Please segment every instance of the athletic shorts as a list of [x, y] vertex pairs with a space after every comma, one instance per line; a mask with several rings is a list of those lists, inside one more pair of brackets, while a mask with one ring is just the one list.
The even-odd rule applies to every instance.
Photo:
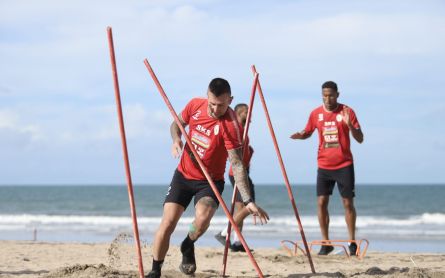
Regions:
[[344, 198], [351, 198], [355, 197], [355, 182], [354, 167], [352, 163], [351, 165], [335, 170], [330, 170], [318, 168], [317, 181], [317, 196], [332, 195], [335, 183], [337, 183], [340, 195]]
[[[248, 175], [249, 189], [250, 187], [251, 197], [253, 201], [254, 203], [255, 201], [255, 194], [254, 185], [252, 181]], [[240, 194], [239, 189], [238, 191], [235, 198], [235, 202], [243, 202], [242, 198]], [[234, 176], [229, 175], [229, 179], [232, 185], [233, 187], [235, 183], [235, 181]]]
[[[182, 205], [186, 209], [190, 203], [193, 197], [195, 206], [200, 199], [204, 197], [211, 197], [219, 206], [219, 202], [210, 185], [207, 180], [191, 180], [187, 179], [183, 176], [181, 172], [176, 169], [166, 195], [164, 203], [176, 203]], [[220, 194], [222, 194], [224, 187], [224, 180], [214, 182]]]

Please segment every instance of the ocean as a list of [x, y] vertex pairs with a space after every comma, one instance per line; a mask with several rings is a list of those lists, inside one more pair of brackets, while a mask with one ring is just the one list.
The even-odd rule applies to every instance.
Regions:
[[[126, 185], [118, 186], [99, 186], [95, 185], [69, 186], [36, 186], [0, 186], [0, 240], [34, 240], [56, 242], [110, 242], [120, 233], [133, 233]], [[355, 203], [357, 211], [357, 239], [367, 239], [370, 243], [368, 251], [415, 252], [426, 252], [445, 253], [445, 185], [357, 185]], [[262, 185], [256, 187], [257, 203], [267, 211], [271, 218], [267, 225], [253, 225], [253, 217], [248, 217], [245, 221], [243, 234], [251, 248], [266, 247], [279, 247], [281, 240], [301, 240], [295, 216], [284, 185]], [[141, 241], [152, 244], [153, 237], [162, 216], [162, 205], [168, 185], [163, 186], [135, 186], [134, 191]], [[315, 186], [305, 185], [292, 188], [307, 240], [311, 241], [320, 239], [316, 208]], [[347, 232], [342, 204], [336, 188], [329, 205], [331, 218], [330, 231], [331, 239], [347, 239]], [[212, 237], [226, 225], [227, 221], [221, 207], [212, 221], [208, 231], [198, 240], [197, 245], [206, 246], [217, 246], [220, 244]], [[189, 207], [180, 221], [172, 237], [172, 244], [179, 244], [185, 236], [193, 217], [194, 207]], [[227, 184], [223, 196], [226, 201], [230, 201], [232, 189]]]

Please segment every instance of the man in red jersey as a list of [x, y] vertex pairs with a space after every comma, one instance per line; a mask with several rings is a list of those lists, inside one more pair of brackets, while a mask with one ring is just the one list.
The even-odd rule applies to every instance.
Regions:
[[[242, 198], [238, 191], [235, 198], [235, 207], [234, 220], [241, 232], [243, 225], [243, 221], [250, 213], [243, 203]], [[234, 110], [236, 114], [238, 123], [244, 128], [246, 124], [248, 111], [248, 105], [244, 103], [240, 103], [235, 106]], [[232, 233], [234, 239], [232, 244], [230, 245], [230, 249], [235, 252], [246, 252], [238, 237], [236, 233]], [[243, 157], [244, 164], [249, 175], [250, 161], [254, 151], [252, 147], [249, 144], [248, 150], [245, 157]], [[227, 227], [222, 230], [222, 231], [215, 235], [215, 238], [223, 245], [225, 245], [227, 234]], [[253, 201], [255, 201], [255, 194], [254, 185], [250, 177], [248, 176], [249, 187], [251, 195]], [[229, 172], [229, 179], [233, 187], [235, 184], [235, 180], [232, 167], [231, 165]]]
[[[242, 132], [233, 110], [229, 106], [232, 100], [230, 85], [227, 81], [221, 78], [215, 78], [210, 82], [207, 93], [207, 98], [193, 98], [178, 116], [183, 126], [189, 126], [189, 135], [194, 147], [207, 169], [220, 193], [222, 193], [224, 185], [224, 174], [227, 158], [229, 158], [233, 168], [234, 176], [244, 203], [251, 214], [259, 217], [262, 224], [266, 223], [269, 218], [266, 212], [254, 203], [248, 185], [246, 170], [241, 159], [242, 153]], [[195, 217], [189, 229], [187, 236], [181, 244], [182, 261], [179, 268], [184, 274], [193, 274], [196, 270], [196, 264], [194, 250], [194, 243], [207, 229], [214, 214], [218, 207], [219, 203], [188, 145], [184, 149], [179, 127], [174, 121], [169, 129], [173, 140], [172, 153], [175, 158], [181, 156], [179, 165], [174, 174], [164, 202], [163, 216], [159, 227], [156, 233], [153, 248], [153, 263], [151, 272], [146, 276], [151, 278], [160, 277], [163, 262], [169, 247], [170, 238], [181, 216], [194, 196]]]
[[[323, 240], [329, 240], [329, 214], [328, 209], [329, 197], [332, 193], [335, 183], [337, 183], [342, 199], [345, 211], [345, 218], [347, 225], [350, 240], [355, 240], [356, 214], [353, 199], [355, 195], [355, 181], [353, 159], [350, 147], [350, 140], [349, 133], [359, 143], [363, 143], [363, 134], [356, 116], [353, 110], [347, 106], [337, 102], [339, 95], [337, 84], [331, 81], [327, 81], [322, 86], [322, 93], [323, 105], [313, 110], [310, 115], [308, 122], [304, 130], [291, 135], [291, 139], [308, 139], [316, 128], [319, 135], [318, 158], [317, 188], [318, 208], [318, 218], [322, 234]], [[322, 246], [318, 255], [326, 255], [333, 251], [333, 246]], [[354, 242], [349, 245], [350, 255], [356, 255], [357, 246]]]

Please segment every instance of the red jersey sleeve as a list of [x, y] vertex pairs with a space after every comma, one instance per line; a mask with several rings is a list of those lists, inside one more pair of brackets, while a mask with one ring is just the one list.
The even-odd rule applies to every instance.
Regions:
[[314, 111], [312, 111], [309, 116], [309, 118], [306, 127], [304, 129], [305, 133], [308, 134], [312, 134], [316, 128], [316, 124], [315, 115]]
[[195, 103], [195, 99], [191, 99], [182, 111], [181, 114], [180, 114], [183, 120], [186, 124], [189, 124], [190, 118], [192, 116], [194, 103]]
[[360, 129], [360, 125], [356, 116], [355, 112], [350, 108], [349, 107], [350, 111], [350, 119], [352, 126], [356, 129]]
[[238, 123], [234, 114], [233, 109], [227, 112], [229, 112], [229, 117], [225, 120], [224, 125], [224, 131], [223, 135], [225, 148], [228, 150], [235, 149], [242, 147], [242, 131]]

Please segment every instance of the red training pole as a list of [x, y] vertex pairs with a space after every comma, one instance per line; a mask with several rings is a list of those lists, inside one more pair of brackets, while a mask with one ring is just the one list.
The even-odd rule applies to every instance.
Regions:
[[[315, 273], [315, 270], [311, 256], [305, 236], [297, 208], [295, 202], [290, 184], [281, 154], [270, 118], [269, 114], [265, 100], [260, 83], [258, 82], [258, 91], [263, 107], [267, 120], [269, 128], [274, 144], [282, 172], [288, 192], [289, 198], [291, 202], [297, 221], [299, 229], [308, 257], [312, 273]], [[256, 68], [253, 64], [251, 68], [253, 73], [253, 74], [257, 74]]]
[[247, 244], [235, 223], [223, 199], [219, 193], [216, 186], [208, 173], [206, 168], [198, 154], [195, 149], [190, 139], [180, 121], [175, 111], [162, 87], [147, 59], [145, 59], [144, 62], [149, 72], [159, 91], [171, 113], [181, 132], [190, 148], [198, 163], [201, 169], [209, 183], [213, 191], [221, 205], [227, 217], [234, 227], [235, 232], [236, 232], [240, 239], [242, 244], [246, 250], [249, 257], [258, 275], [262, 278], [264, 277], [255, 259], [250, 251]]
[[[244, 157], [247, 157], [248, 153], [248, 144], [247, 137], [251, 119], [252, 112], [255, 95], [257, 85], [258, 81], [258, 72], [254, 76], [254, 82], [252, 87], [250, 100], [248, 110], [246, 126], [244, 129], [243, 138], [243, 153], [242, 158], [244, 163]], [[224, 250], [223, 261], [223, 267], [222, 276], [225, 276], [228, 251], [230, 242], [231, 230], [231, 224], [229, 221], [228, 225], [227, 230], [226, 242]], [[234, 216], [235, 201], [236, 195], [238, 191], [237, 187], [235, 182], [232, 198], [231, 211], [231, 215]]]
[[136, 245], [138, 260], [139, 272], [140, 278], [144, 278], [144, 273], [139, 236], [137, 220], [133, 191], [130, 168], [127, 148], [125, 131], [120, 96], [118, 77], [115, 56], [114, 46], [112, 32], [112, 28], [107, 26], [108, 41], [109, 45], [114, 87], [119, 123], [124, 159], [126, 175], [127, 186], [129, 198], [131, 214], [133, 225], [134, 236]]

